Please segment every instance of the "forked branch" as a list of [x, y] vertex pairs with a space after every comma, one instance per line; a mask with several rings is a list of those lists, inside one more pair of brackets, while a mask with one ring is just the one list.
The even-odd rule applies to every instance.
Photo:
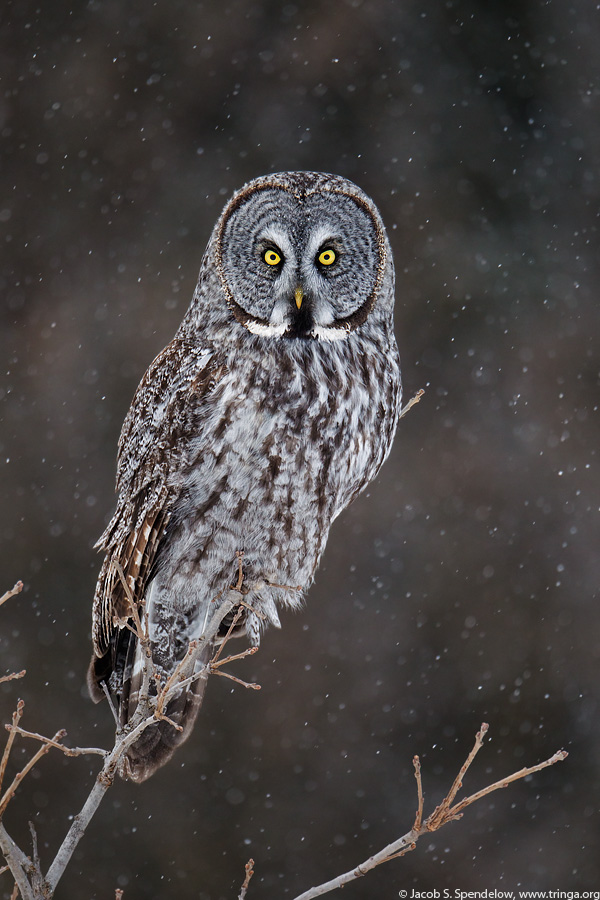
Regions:
[[483, 797], [518, 780], [522, 779], [567, 758], [568, 753], [563, 750], [557, 752], [549, 759], [530, 767], [524, 768], [470, 795], [453, 806], [455, 798], [462, 785], [463, 778], [481, 747], [489, 726], [484, 722], [476, 737], [474, 746], [466, 759], [445, 798], [423, 822], [423, 796], [420, 761], [418, 756], [414, 757], [413, 762], [417, 784], [417, 794], [418, 806], [414, 823], [410, 831], [349, 871], [327, 882], [309, 889], [294, 899], [297, 900], [311, 900], [344, 886], [366, 874], [377, 866], [404, 855], [414, 849], [419, 838], [424, 834], [436, 831], [448, 823], [461, 817], [465, 809]]
[[[114, 747], [109, 752], [98, 748], [68, 748], [61, 743], [66, 733], [62, 730], [50, 738], [20, 728], [24, 707], [23, 701], [19, 701], [10, 725], [5, 726], [10, 733], [0, 761], [0, 847], [23, 900], [47, 900], [52, 897], [59, 881], [90, 821], [108, 789], [112, 784], [120, 764], [129, 749], [146, 729], [167, 718], [165, 711], [173, 696], [202, 675], [203, 668], [215, 673], [226, 675], [219, 669], [224, 663], [249, 655], [245, 652], [223, 660], [213, 659], [212, 663], [195, 671], [195, 664], [203, 648], [214, 641], [223, 620], [235, 607], [244, 603], [237, 585], [215, 604], [215, 610], [205, 632], [196, 640], [191, 643], [185, 656], [165, 683], [161, 684], [154, 669], [146, 619], [140, 613], [130, 597], [132, 628], [145, 650], [143, 687], [137, 709], [128, 726], [117, 734]], [[74, 816], [72, 823], [54, 860], [44, 877], [38, 860], [35, 839], [31, 859], [18, 847], [7, 832], [1, 818], [19, 785], [37, 762], [52, 749], [57, 749], [69, 756], [92, 754], [103, 756], [103, 764], [90, 793], [78, 815]], [[2, 783], [16, 735], [23, 738], [37, 740], [41, 745], [2, 794]], [[21, 582], [0, 598], [2, 603], [21, 590]], [[259, 687], [241, 681], [228, 675], [247, 687]], [[158, 688], [153, 696], [150, 687], [154, 683]], [[120, 570], [119, 574], [127, 588], [124, 574]], [[230, 629], [222, 647], [232, 633]]]

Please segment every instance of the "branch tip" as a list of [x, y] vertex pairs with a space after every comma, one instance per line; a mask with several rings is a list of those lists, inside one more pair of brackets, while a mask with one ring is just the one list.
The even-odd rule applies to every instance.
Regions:
[[251, 857], [245, 865], [245, 878], [241, 888], [238, 900], [243, 900], [246, 896], [249, 885], [251, 879], [254, 874], [254, 861]]
[[12, 597], [20, 593], [23, 589], [23, 582], [20, 580], [15, 583], [12, 589], [5, 592], [0, 598], [0, 606]]
[[419, 389], [415, 395], [403, 406], [400, 412], [399, 417], [400, 418], [404, 417], [410, 410], [413, 406], [417, 404], [425, 393], [424, 389]]

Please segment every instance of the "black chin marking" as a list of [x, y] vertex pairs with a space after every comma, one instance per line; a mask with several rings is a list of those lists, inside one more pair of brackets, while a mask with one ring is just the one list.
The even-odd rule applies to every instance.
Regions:
[[285, 337], [292, 338], [308, 338], [312, 337], [312, 332], [314, 325], [313, 316], [308, 304], [304, 302], [298, 311], [294, 312], [290, 325], [285, 333]]

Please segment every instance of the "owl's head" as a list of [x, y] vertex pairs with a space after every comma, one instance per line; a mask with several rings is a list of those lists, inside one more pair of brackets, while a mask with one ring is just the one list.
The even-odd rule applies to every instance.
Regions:
[[391, 313], [393, 273], [389, 246], [380, 216], [373, 202], [353, 183], [341, 177], [309, 172], [293, 172], [267, 176], [252, 181], [234, 195], [224, 210], [213, 237], [217, 273], [225, 294], [230, 314], [251, 333], [268, 338], [342, 340], [366, 322], [379, 302], [387, 304], [386, 315]]

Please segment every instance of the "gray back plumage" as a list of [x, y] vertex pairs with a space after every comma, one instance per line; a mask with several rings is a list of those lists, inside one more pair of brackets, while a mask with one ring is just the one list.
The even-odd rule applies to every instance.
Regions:
[[[270, 175], [250, 182], [233, 196], [216, 224], [203, 259], [193, 300], [173, 340], [150, 366], [135, 395], [120, 437], [117, 476], [118, 508], [97, 545], [106, 552], [94, 600], [93, 625], [94, 653], [88, 678], [93, 698], [101, 699], [103, 681], [118, 699], [122, 724], [128, 721], [136, 707], [141, 665], [138, 642], [124, 626], [128, 607], [123, 575], [135, 602], [147, 610], [155, 668], [166, 680], [192, 640], [202, 634], [215, 599], [237, 581], [238, 552], [243, 552], [244, 626], [254, 644], [266, 622], [279, 626], [278, 608], [297, 606], [313, 578], [333, 520], [375, 475], [389, 452], [399, 415], [401, 396], [399, 360], [393, 329], [394, 272], [389, 244], [377, 208], [359, 188], [339, 176], [301, 172]], [[200, 679], [171, 705], [167, 714], [183, 728], [180, 733], [164, 722], [148, 730], [130, 752], [122, 774], [140, 781], [149, 776], [189, 734], [201, 702], [205, 679]]]

